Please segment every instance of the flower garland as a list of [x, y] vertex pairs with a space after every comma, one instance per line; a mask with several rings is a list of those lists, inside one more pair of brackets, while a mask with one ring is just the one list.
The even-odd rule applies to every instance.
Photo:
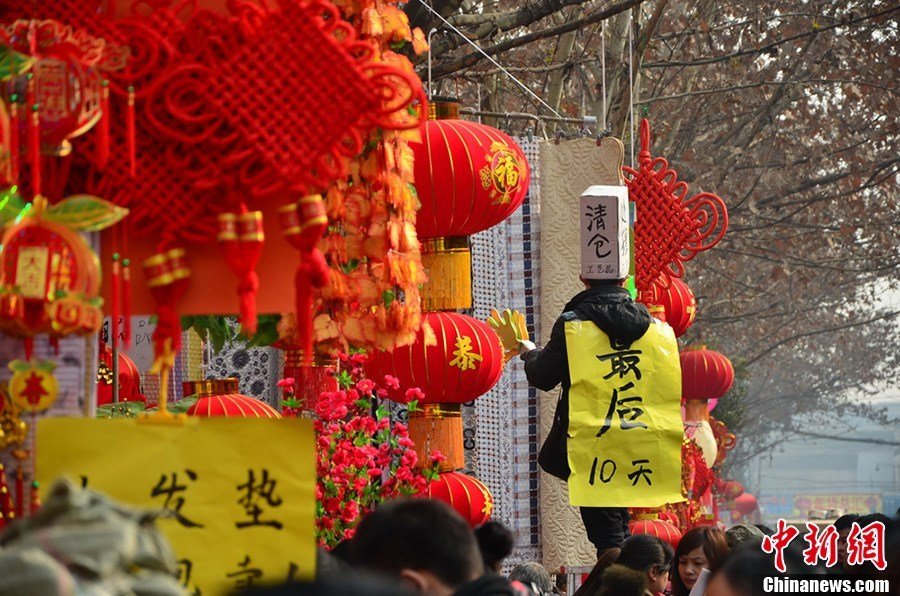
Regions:
[[[407, 130], [379, 130], [367, 139], [363, 151], [350, 165], [350, 176], [334, 184], [325, 195], [330, 225], [320, 245], [331, 268], [329, 284], [318, 295], [314, 325], [315, 339], [321, 352], [346, 351], [349, 346], [387, 350], [412, 343], [421, 324], [419, 286], [426, 281], [415, 226], [415, 217], [418, 204], [414, 186], [413, 154], [408, 143], [419, 139], [419, 128], [406, 126]], [[414, 67], [407, 57], [396, 52], [410, 44], [414, 52], [420, 53], [428, 49], [421, 29], [411, 30], [406, 14], [397, 5], [400, 0], [338, 0], [334, 3], [357, 30], [360, 39], [370, 42], [379, 61], [414, 75]], [[424, 116], [420, 113], [394, 112], [393, 118], [413, 125]]]
[[[393, 421], [386, 406], [377, 403], [388, 395], [386, 389], [364, 377], [363, 368], [366, 358], [363, 354], [345, 355], [341, 354], [341, 372], [336, 375], [339, 387], [337, 391], [320, 393], [311, 413], [316, 436], [317, 465], [316, 510], [316, 528], [319, 544], [330, 549], [343, 540], [352, 538], [357, 521], [382, 501], [402, 496], [414, 496], [424, 492], [429, 482], [437, 477], [437, 464], [444, 458], [439, 452], [433, 452], [427, 465], [421, 465], [405, 424]], [[299, 403], [292, 398], [293, 380], [286, 380], [278, 384], [287, 391], [282, 411], [285, 416], [297, 416]], [[384, 380], [385, 386], [395, 388], [400, 384], [395, 377], [387, 376]], [[421, 394], [417, 388], [406, 391], [411, 398]], [[415, 410], [416, 404], [414, 400], [409, 404], [410, 412]]]

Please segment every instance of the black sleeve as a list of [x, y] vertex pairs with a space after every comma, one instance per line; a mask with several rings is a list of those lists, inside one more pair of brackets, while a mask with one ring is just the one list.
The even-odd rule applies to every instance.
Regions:
[[543, 391], [549, 391], [558, 385], [567, 378], [569, 373], [565, 340], [565, 321], [561, 316], [554, 324], [549, 342], [541, 349], [530, 350], [520, 356], [525, 363], [525, 372], [529, 384]]

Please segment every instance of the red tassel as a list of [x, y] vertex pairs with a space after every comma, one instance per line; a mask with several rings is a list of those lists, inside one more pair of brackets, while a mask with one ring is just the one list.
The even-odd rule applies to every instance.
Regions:
[[[31, 167], [31, 183], [34, 197], [41, 195], [41, 165], [40, 142], [40, 129], [39, 108], [38, 104], [28, 101], [31, 108], [30, 118], [28, 122], [27, 134], [29, 158]], [[33, 100], [34, 96], [33, 85], [33, 78], [29, 85], [29, 95]]]
[[21, 519], [24, 515], [25, 506], [24, 491], [24, 473], [20, 463], [16, 470], [15, 479], [15, 516]]
[[32, 359], [34, 348], [34, 341], [33, 337], [27, 337], [23, 339], [23, 343], [25, 355], [25, 359], [28, 360]]
[[[114, 252], [113, 257], [110, 294], [111, 305], [110, 303], [110, 335], [109, 342], [115, 351], [118, 349], [119, 339], [119, 324], [121, 297], [121, 271], [120, 256], [118, 252]], [[117, 250], [118, 246], [116, 230], [113, 230], [113, 250]]]
[[259, 287], [259, 279], [255, 269], [261, 256], [264, 243], [264, 237], [262, 213], [258, 211], [248, 212], [243, 207], [239, 215], [228, 213], [219, 215], [219, 233], [217, 237], [227, 265], [240, 278], [238, 284], [240, 323], [246, 337], [252, 337], [257, 331], [257, 316], [256, 297]]
[[20, 166], [20, 148], [19, 113], [18, 98], [14, 93], [10, 98], [11, 105], [10, 120], [10, 181], [13, 185], [17, 185], [19, 176]]
[[129, 161], [129, 171], [132, 178], [136, 178], [136, 139], [135, 116], [135, 93], [133, 87], [128, 87], [128, 106], [126, 114], [126, 132]]
[[110, 154], [110, 121], [111, 117], [110, 110], [109, 87], [109, 82], [105, 79], [102, 84], [101, 107], [101, 117], [97, 126], [96, 149], [96, 166], [99, 170], [103, 170], [106, 166], [108, 162]]
[[130, 264], [130, 260], [126, 258], [122, 263], [122, 287], [121, 298], [122, 306], [121, 310], [124, 323], [124, 345], [126, 349], [131, 348], [131, 335], [132, 331], [131, 322], [131, 287]]

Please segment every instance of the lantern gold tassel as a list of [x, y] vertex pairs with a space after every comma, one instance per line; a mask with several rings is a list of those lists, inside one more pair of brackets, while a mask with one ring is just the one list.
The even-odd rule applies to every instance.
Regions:
[[467, 237], [425, 239], [422, 249], [422, 260], [429, 282], [422, 287], [422, 310], [431, 311], [468, 309], [472, 307], [472, 288], [471, 257]]
[[408, 421], [409, 435], [415, 444], [419, 465], [428, 465], [430, 454], [434, 451], [439, 451], [445, 458], [439, 464], [439, 472], [459, 470], [465, 467], [464, 454], [463, 427], [460, 404], [424, 404], [418, 409], [410, 413]]

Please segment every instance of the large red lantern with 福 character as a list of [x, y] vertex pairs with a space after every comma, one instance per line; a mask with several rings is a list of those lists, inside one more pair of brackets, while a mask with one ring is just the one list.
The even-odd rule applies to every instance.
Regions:
[[417, 234], [422, 243], [423, 264], [429, 278], [437, 281], [423, 287], [423, 310], [449, 310], [471, 308], [471, 259], [468, 236], [496, 225], [511, 215], [522, 203], [528, 191], [530, 172], [524, 153], [512, 138], [493, 127], [459, 119], [458, 104], [449, 100], [431, 101], [428, 106], [428, 121], [421, 126], [421, 143], [409, 143], [414, 153], [415, 186], [421, 206], [416, 219]]

